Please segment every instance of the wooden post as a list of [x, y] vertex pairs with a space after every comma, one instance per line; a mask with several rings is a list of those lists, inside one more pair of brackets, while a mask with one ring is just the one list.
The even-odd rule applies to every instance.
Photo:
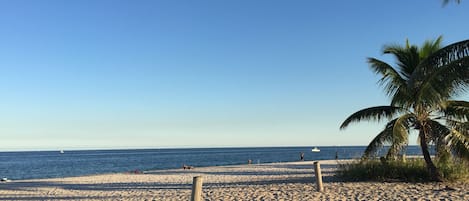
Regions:
[[320, 164], [317, 160], [315, 163], [314, 161], [315, 170], [316, 182], [317, 186], [317, 190], [318, 192], [322, 192], [324, 190], [323, 187], [321, 171], [320, 166]]
[[191, 201], [201, 201], [202, 199], [202, 194], [201, 196], [202, 190], [202, 186], [203, 180], [202, 176], [195, 176], [197, 177], [193, 177], [192, 192], [191, 197]]

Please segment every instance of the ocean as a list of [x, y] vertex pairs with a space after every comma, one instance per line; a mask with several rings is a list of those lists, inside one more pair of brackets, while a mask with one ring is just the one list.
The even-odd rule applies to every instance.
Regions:
[[[344, 159], [359, 158], [365, 149], [365, 146], [331, 146], [329, 147], [318, 147], [321, 152], [311, 152], [312, 147], [271, 147], [249, 148], [195, 148], [173, 149], [144, 149], [122, 150], [64, 150], [64, 154], [58, 151], [36, 151], [14, 152], [0, 152], [0, 178], [6, 178], [14, 180], [67, 177], [108, 173], [128, 172], [137, 170], [141, 171], [150, 170], [181, 168], [184, 164], [196, 167], [247, 164], [249, 159], [254, 164], [278, 162], [287, 162], [298, 161], [300, 158], [300, 153], [303, 152], [306, 161], [316, 160], [335, 159], [336, 153], [340, 159]], [[407, 149], [407, 155], [421, 155], [419, 146], [409, 146]]]

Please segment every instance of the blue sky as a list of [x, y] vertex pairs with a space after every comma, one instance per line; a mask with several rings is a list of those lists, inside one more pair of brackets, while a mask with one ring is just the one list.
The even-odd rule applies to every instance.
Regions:
[[443, 35], [445, 44], [468, 39], [469, 3], [443, 5], [440, 0], [390, 1], [121, 1], [84, 1], [0, 1], [0, 146], [1, 150], [173, 147], [275, 146], [366, 145], [382, 127], [383, 123], [360, 123], [340, 132], [339, 125], [348, 115], [364, 107], [388, 104], [388, 100], [376, 84], [378, 78], [368, 68], [365, 57], [375, 57], [389, 62], [393, 59], [380, 54], [382, 45], [392, 43], [404, 43], [407, 38], [415, 44]]

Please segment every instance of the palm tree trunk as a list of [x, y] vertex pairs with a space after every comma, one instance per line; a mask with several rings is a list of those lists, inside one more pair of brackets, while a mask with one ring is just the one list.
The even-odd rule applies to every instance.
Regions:
[[433, 181], [442, 181], [441, 176], [438, 170], [432, 161], [431, 158], [428, 147], [425, 134], [423, 130], [420, 130], [419, 134], [421, 150], [424, 157], [425, 162], [430, 175], [430, 179]]

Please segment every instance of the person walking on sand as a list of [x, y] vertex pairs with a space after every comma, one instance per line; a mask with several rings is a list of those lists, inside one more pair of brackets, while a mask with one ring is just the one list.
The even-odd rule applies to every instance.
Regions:
[[304, 161], [304, 152], [300, 152], [300, 160], [303, 161]]

